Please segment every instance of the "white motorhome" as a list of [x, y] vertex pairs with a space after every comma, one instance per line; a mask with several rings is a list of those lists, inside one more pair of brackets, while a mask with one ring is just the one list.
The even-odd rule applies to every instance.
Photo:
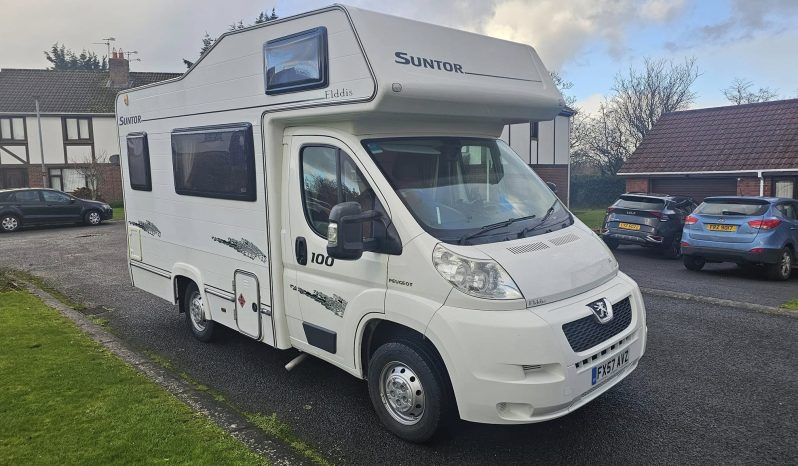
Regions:
[[499, 137], [505, 124], [553, 119], [565, 105], [536, 52], [529, 46], [338, 5], [225, 34], [183, 77], [119, 93], [116, 103], [122, 159], [130, 272], [133, 285], [176, 304], [194, 335], [205, 342], [220, 324], [278, 349], [296, 348], [368, 381], [369, 396], [384, 426], [406, 440], [424, 441], [452, 416], [476, 422], [511, 424], [544, 421], [570, 413], [608, 390], [635, 369], [646, 346], [645, 308], [637, 284], [624, 274], [603, 242], [560, 203], [552, 191]]

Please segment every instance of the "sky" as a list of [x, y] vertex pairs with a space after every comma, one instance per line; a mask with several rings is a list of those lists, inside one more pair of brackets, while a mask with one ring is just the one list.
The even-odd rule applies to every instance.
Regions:
[[[722, 90], [738, 77], [752, 82], [754, 86], [775, 89], [782, 98], [798, 98], [798, 0], [410, 0], [398, 1], [348, 0], [347, 4], [533, 45], [549, 69], [555, 70], [575, 85], [569, 91], [583, 110], [591, 113], [611, 90], [615, 74], [640, 65], [645, 57], [680, 61], [694, 56], [701, 74], [693, 87], [698, 96], [693, 108], [727, 105]], [[126, 51], [137, 51], [141, 61], [130, 63], [133, 71], [185, 71], [182, 58], [196, 59], [205, 33], [218, 37], [233, 22], [252, 23], [259, 11], [274, 9], [282, 17], [326, 6], [331, 0], [274, 0], [263, 2], [248, 0], [26, 0], [0, 0], [0, 68], [45, 68], [49, 65], [42, 52], [58, 41], [73, 49], [88, 49], [105, 56], [106, 46], [94, 43], [108, 37], [117, 38], [113, 45]]]

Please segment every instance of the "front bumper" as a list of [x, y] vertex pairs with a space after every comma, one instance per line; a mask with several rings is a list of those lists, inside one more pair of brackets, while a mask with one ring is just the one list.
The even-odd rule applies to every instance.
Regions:
[[[445, 306], [436, 313], [429, 325], [427, 335], [439, 349], [449, 371], [461, 418], [468, 421], [499, 424], [533, 423], [560, 417], [577, 409], [609, 389], [634, 370], [645, 351], [647, 333], [644, 304], [637, 285], [622, 273], [615, 279], [593, 290], [563, 301], [519, 311], [485, 311], [461, 309]], [[617, 303], [628, 297], [632, 307], [630, 324], [615, 335], [578, 353], [572, 349], [562, 329], [562, 325], [593, 314], [586, 304], [601, 298]], [[629, 363], [596, 386], [592, 384], [591, 369], [629, 350]]]
[[109, 209], [105, 209], [101, 211], [101, 218], [104, 220], [111, 220], [113, 217], [113, 210], [114, 209], [110, 208]]
[[701, 257], [709, 261], [744, 263], [758, 263], [773, 264], [778, 262], [781, 257], [781, 252], [779, 249], [759, 248], [763, 250], [758, 253], [751, 253], [749, 248], [752, 244], [746, 243], [746, 250], [741, 250], [695, 246], [690, 246], [682, 245], [682, 255]]

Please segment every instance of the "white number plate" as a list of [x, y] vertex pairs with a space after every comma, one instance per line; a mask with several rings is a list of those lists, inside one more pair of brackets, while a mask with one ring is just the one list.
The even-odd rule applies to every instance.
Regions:
[[597, 385], [614, 374], [620, 371], [623, 367], [629, 363], [629, 351], [628, 349], [609, 360], [608, 360], [602, 364], [592, 368], [592, 385]]

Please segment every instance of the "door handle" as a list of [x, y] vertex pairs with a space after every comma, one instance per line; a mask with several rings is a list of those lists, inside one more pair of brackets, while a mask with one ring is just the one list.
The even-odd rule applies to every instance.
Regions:
[[297, 237], [295, 241], [295, 252], [297, 263], [303, 266], [307, 264], [307, 248], [306, 239], [303, 237]]

